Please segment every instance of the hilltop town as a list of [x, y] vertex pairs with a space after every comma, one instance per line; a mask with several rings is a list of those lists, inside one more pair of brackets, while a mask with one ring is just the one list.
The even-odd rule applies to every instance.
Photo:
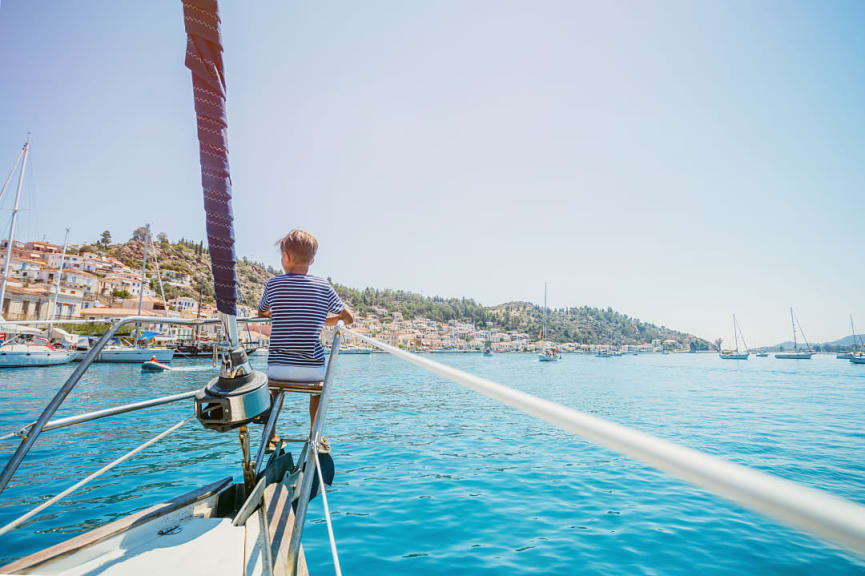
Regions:
[[[205, 245], [182, 239], [172, 244], [164, 234], [158, 234], [148, 242], [146, 276], [142, 283], [141, 272], [146, 232], [142, 226], [126, 242], [114, 243], [108, 230], [95, 243], [68, 246], [60, 272], [63, 247], [45, 242], [14, 242], [2, 315], [7, 320], [46, 320], [52, 314], [57, 321], [77, 319], [103, 321], [137, 315], [140, 296], [144, 315], [155, 317], [209, 318], [217, 315], [213, 303], [209, 256]], [[488, 308], [466, 298], [432, 298], [398, 290], [354, 289], [333, 283], [336, 289], [357, 314], [356, 330], [409, 350], [479, 350], [488, 343], [497, 352], [534, 351], [544, 344], [538, 335], [544, 311], [540, 306], [524, 302], [513, 302]], [[708, 343], [692, 335], [643, 322], [609, 309], [581, 307], [548, 310], [546, 339], [566, 351], [592, 351], [612, 347], [631, 351], [692, 350], [708, 349]], [[238, 261], [239, 316], [253, 316], [266, 279], [280, 272], [270, 267], [243, 258]], [[164, 339], [190, 337], [190, 328], [156, 324]], [[269, 329], [252, 327], [245, 334], [248, 339], [266, 339]], [[3, 241], [1, 259], [5, 258], [7, 241]]]

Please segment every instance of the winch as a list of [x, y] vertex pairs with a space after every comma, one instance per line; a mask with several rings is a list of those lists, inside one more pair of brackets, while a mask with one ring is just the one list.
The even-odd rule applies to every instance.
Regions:
[[[220, 352], [221, 356], [220, 375], [209, 382], [205, 388], [195, 395], [195, 414], [202, 425], [206, 428], [221, 432], [241, 427], [250, 422], [262, 423], [267, 417], [271, 404], [267, 378], [264, 373], [253, 370], [242, 347], [225, 348]], [[214, 349], [214, 361], [217, 356], [217, 349]]]

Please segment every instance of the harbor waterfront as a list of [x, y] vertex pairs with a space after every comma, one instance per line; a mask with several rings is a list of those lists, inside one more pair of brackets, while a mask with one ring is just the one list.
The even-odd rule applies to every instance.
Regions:
[[[609, 452], [386, 355], [368, 354], [340, 358], [328, 418], [328, 432], [337, 473], [328, 497], [344, 571], [355, 574], [405, 573], [436, 574], [451, 570], [468, 573], [570, 574], [576, 572], [615, 574], [862, 573], [862, 561], [618, 455]], [[865, 503], [865, 445], [860, 408], [865, 404], [865, 370], [825, 354], [804, 362], [766, 358], [757, 362], [729, 363], [712, 354], [647, 354], [610, 360], [566, 353], [560, 363], [539, 363], [530, 354], [440, 354], [435, 360], [556, 402], [743, 464]], [[189, 426], [49, 509], [2, 540], [2, 564], [224, 476], [225, 469], [240, 471], [236, 437]], [[6, 523], [191, 412], [192, 404], [183, 402], [44, 433], [0, 501], [0, 524]], [[164, 373], [142, 373], [137, 365], [94, 365], [58, 413], [58, 417], [202, 387], [215, 371], [207, 361], [186, 360]], [[8, 369], [0, 375], [0, 434], [32, 421], [74, 367], [63, 365], [37, 369]], [[311, 573], [328, 573], [332, 569], [320, 500], [312, 502], [303, 542]], [[285, 437], [302, 436], [308, 424], [303, 398], [290, 397], [278, 431]], [[16, 442], [0, 443], [0, 460], [7, 460]], [[253, 357], [257, 369], [265, 359]]]

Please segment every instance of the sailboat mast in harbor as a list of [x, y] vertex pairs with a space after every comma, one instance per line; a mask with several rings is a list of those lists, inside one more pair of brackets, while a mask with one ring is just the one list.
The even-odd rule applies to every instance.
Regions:
[[49, 319], [48, 332], [50, 336], [57, 306], [62, 275], [68, 244], [68, 238], [70, 229], [67, 227], [65, 231], [64, 244], [62, 250], [60, 263], [59, 263], [52, 303], [49, 309]]
[[797, 322], [792, 307], [790, 307], [791, 324], [792, 324], [794, 348], [792, 352], [782, 352], [774, 355], [777, 359], [811, 359], [812, 355], [811, 348], [804, 333], [799, 325], [799, 330], [802, 334], [803, 339], [808, 349], [801, 351], [798, 349], [797, 328]]
[[837, 359], [846, 359], [850, 360], [859, 353], [859, 338], [856, 333], [852, 314], [849, 315], [852, 337], [852, 349], [845, 352], [839, 352], [836, 356]]
[[741, 335], [741, 329], [738, 325], [735, 314], [732, 315], [733, 320], [734, 342], [735, 349], [731, 350], [725, 350], [721, 351], [720, 356], [723, 359], [743, 360], [747, 360], [750, 353], [747, 347], [747, 345], [744, 339], [744, 335], [742, 335], [743, 344], [745, 348], [744, 352], [740, 352], [738, 345], [739, 336]]
[[[150, 232], [150, 225], [147, 223], [145, 231], [144, 240], [143, 255], [141, 275], [137, 313], [141, 317], [146, 273], [147, 254]], [[133, 341], [133, 345], [137, 345], [140, 328], [140, 323], [136, 323], [136, 327]]]
[[2, 281], [0, 281], [0, 317], [2, 317], [2, 305], [4, 301], [11, 258], [14, 241], [14, 236], [23, 184], [23, 179], [30, 147], [28, 138], [23, 147], [15, 166], [4, 184], [2, 191], [0, 191], [0, 197], [4, 192], [9, 180], [20, 162], [19, 176], [17, 186], [16, 196], [12, 212], [9, 235], [7, 241], [7, 247], [2, 277]]
[[546, 339], [547, 300], [547, 284], [545, 281], [544, 296], [544, 305], [542, 321], [541, 340], [542, 351], [539, 355], [539, 361], [556, 361], [560, 359], [558, 351], [555, 347], [547, 347], [545, 343]]
[[546, 338], [546, 334], [545, 330], [546, 326], [547, 304], [547, 284], [545, 281], [544, 298], [544, 305], [542, 325], [542, 343]]

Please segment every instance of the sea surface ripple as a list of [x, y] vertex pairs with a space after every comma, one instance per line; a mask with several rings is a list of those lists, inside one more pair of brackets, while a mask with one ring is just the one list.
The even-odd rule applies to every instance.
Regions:
[[[864, 574], [865, 562], [736, 506], [387, 355], [341, 356], [326, 428], [338, 474], [328, 496], [343, 571], [347, 574], [576, 574]], [[533, 355], [439, 354], [430, 358], [600, 417], [865, 504], [865, 368], [824, 355], [805, 362], [753, 357], [747, 361], [723, 361], [711, 354], [649, 355], [608, 358], [568, 355], [559, 363], [539, 363]], [[0, 539], [0, 565], [229, 474], [239, 478], [240, 452], [236, 434], [205, 431], [194, 421]], [[190, 414], [191, 402], [183, 402], [49, 432], [41, 437], [0, 499], [0, 524], [4, 524]], [[209, 362], [178, 360], [169, 373], [142, 373], [137, 365], [95, 365], [57, 413], [62, 416], [201, 387], [213, 373]], [[0, 371], [0, 435], [35, 419], [74, 367]], [[333, 573], [320, 498], [312, 501], [303, 543], [312, 574]], [[283, 436], [300, 436], [308, 425], [304, 396], [289, 399], [279, 430]], [[0, 465], [8, 461], [16, 441], [0, 442]]]

